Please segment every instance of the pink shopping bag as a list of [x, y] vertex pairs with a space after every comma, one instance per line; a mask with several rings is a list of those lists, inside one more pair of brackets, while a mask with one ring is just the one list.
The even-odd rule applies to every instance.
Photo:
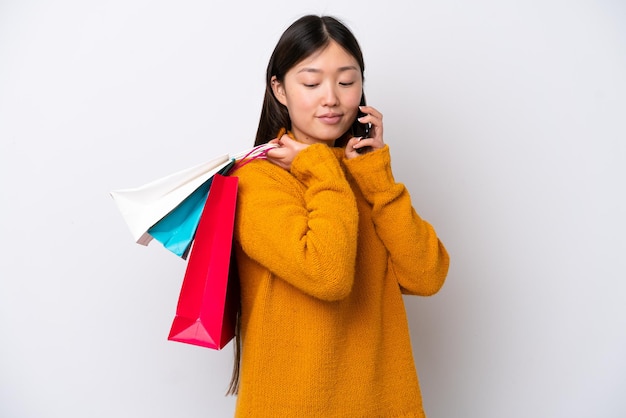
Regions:
[[238, 184], [238, 178], [215, 174], [209, 194], [200, 219], [189, 257], [178, 302], [176, 313], [168, 339], [218, 350], [222, 348], [234, 337], [237, 313], [239, 306], [239, 288], [237, 280], [229, 280], [229, 270], [234, 267], [234, 260], [231, 264], [233, 232]]

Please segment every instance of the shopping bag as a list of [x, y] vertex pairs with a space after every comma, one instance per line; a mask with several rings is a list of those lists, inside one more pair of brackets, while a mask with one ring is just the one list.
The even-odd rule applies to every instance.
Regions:
[[[186, 259], [189, 250], [191, 246], [208, 193], [210, 189], [213, 177], [211, 177], [183, 201], [148, 230], [148, 234], [156, 240], [162, 243], [164, 247], [178, 256]], [[231, 159], [229, 164], [222, 168], [218, 173], [224, 175], [234, 166], [235, 160]]]
[[215, 174], [200, 219], [189, 257], [180, 293], [175, 317], [167, 340], [176, 341], [216, 349], [222, 349], [234, 336], [239, 297], [238, 280], [229, 280], [229, 271], [235, 266], [231, 261], [232, 255], [232, 243], [238, 184], [238, 178]]
[[[153, 237], [164, 244], [167, 249], [184, 258], [192, 240], [207, 193], [210, 188], [210, 180], [216, 173], [227, 174], [256, 159], [265, 159], [268, 151], [278, 144], [263, 144], [231, 156], [227, 154], [196, 166], [174, 173], [136, 188], [114, 190], [110, 192], [130, 230], [135, 242], [147, 246]], [[163, 220], [162, 224], [156, 225]]]
[[146, 184], [140, 187], [116, 190], [110, 192], [130, 230], [133, 237], [138, 244], [148, 245], [152, 237], [147, 231], [188, 197], [203, 184], [231, 162], [231, 158], [227, 154], [209, 161], [169, 175]]

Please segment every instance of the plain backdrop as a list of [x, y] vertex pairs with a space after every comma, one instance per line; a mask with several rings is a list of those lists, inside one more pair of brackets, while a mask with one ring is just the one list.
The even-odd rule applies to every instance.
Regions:
[[108, 191], [133, 187], [220, 155], [250, 148], [255, 134], [264, 87], [265, 66], [280, 34], [293, 20], [307, 13], [336, 15], [352, 28], [365, 52], [367, 100], [385, 114], [385, 139], [391, 148], [395, 177], [409, 187], [416, 210], [434, 226], [451, 254], [452, 265], [444, 288], [432, 298], [405, 298], [425, 407], [430, 418], [626, 417], [626, 195], [626, 4], [617, 0], [391, 1], [158, 1], [0, 0], [0, 418], [228, 417], [233, 415], [235, 398], [224, 396], [232, 364], [232, 345], [219, 352], [167, 340], [186, 264], [154, 242], [146, 248], [135, 244]]

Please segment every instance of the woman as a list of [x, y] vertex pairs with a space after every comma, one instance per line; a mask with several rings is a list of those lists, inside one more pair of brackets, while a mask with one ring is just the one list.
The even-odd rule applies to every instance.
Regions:
[[[363, 91], [364, 64], [359, 45], [349, 29], [332, 17], [305, 16], [292, 24], [280, 38], [267, 67], [267, 87], [255, 144], [270, 142], [278, 145], [267, 153], [268, 160], [254, 161], [238, 170], [239, 194], [235, 231], [235, 246], [241, 286], [241, 369], [236, 415], [260, 417], [424, 417], [402, 294], [432, 295], [442, 287], [450, 259], [432, 227], [415, 213], [406, 188], [393, 180], [388, 146], [384, 144], [382, 115], [374, 107], [366, 106]], [[361, 138], [365, 124], [371, 124], [370, 138]], [[366, 116], [356, 119], [360, 109]]]

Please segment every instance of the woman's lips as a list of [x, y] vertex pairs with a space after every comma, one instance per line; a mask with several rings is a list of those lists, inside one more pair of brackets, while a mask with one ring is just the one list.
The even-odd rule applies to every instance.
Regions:
[[342, 115], [341, 114], [331, 113], [330, 113], [318, 116], [318, 119], [323, 123], [332, 125], [338, 123], [341, 119]]

